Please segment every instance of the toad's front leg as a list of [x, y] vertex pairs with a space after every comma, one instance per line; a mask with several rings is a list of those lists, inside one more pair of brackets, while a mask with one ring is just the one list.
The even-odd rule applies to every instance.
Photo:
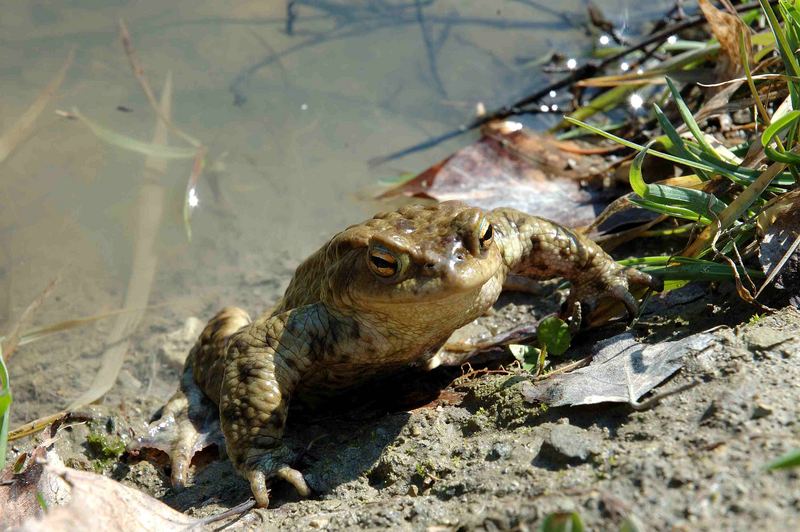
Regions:
[[309, 489], [301, 473], [290, 466], [291, 454], [282, 442], [290, 398], [304, 374], [311, 366], [313, 340], [324, 327], [319, 318], [320, 314], [311, 307], [302, 307], [276, 316], [263, 318], [244, 328], [232, 336], [228, 345], [219, 403], [221, 426], [225, 437], [228, 454], [238, 472], [248, 480], [258, 506], [266, 507], [269, 501], [268, 480], [273, 477], [281, 478], [291, 483], [301, 496], [308, 496]]
[[582, 315], [587, 317], [600, 298], [610, 297], [623, 303], [632, 318], [638, 313], [638, 303], [630, 291], [630, 285], [642, 285], [660, 291], [663, 287], [663, 281], [632, 268], [626, 268], [619, 264], [595, 243], [586, 237], [551, 221], [533, 216], [513, 209], [495, 209], [491, 214], [504, 260], [510, 272], [538, 279], [562, 277], [572, 282], [572, 288], [561, 315], [573, 320], [573, 327], [579, 327]]

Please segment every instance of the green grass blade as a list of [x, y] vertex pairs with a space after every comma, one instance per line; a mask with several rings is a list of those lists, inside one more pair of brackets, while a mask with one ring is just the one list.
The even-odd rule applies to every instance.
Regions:
[[800, 12], [798, 2], [792, 2], [794, 3], [784, 2], [781, 5], [782, 15], [789, 26], [797, 33], [800, 29]]
[[[658, 105], [654, 104], [654, 112], [659, 123], [662, 129], [672, 145], [672, 149], [666, 148], [670, 153], [688, 160], [699, 161], [699, 157], [688, 149], [684, 140], [677, 131]], [[710, 179], [709, 172], [699, 169], [695, 169], [699, 177], [704, 180]]]
[[657, 104], [654, 104], [653, 107], [656, 117], [662, 129], [672, 143], [677, 153], [672, 152], [675, 155], [686, 158], [697, 159], [696, 156], [687, 150], [684, 140], [680, 136], [676, 129]]
[[[736, 166], [721, 160], [712, 158], [701, 150], [697, 154], [701, 161], [691, 160], [686, 158], [673, 155], [650, 148], [648, 152], [649, 154], [674, 163], [681, 164], [694, 169], [725, 176], [737, 183], [746, 185], [752, 183], [761, 173], [757, 170], [749, 169]], [[612, 134], [590, 124], [566, 116], [565, 121], [637, 151], [645, 150], [644, 146]], [[780, 173], [773, 181], [774, 185], [787, 186], [796, 183], [790, 173]]]
[[631, 198], [631, 202], [653, 211], [699, 222], [708, 225], [711, 221], [711, 215], [709, 209], [715, 212], [720, 212], [728, 206], [714, 196], [703, 191], [680, 187], [658, 184], [646, 184], [643, 178], [642, 169], [644, 160], [653, 141], [651, 141], [646, 148], [637, 155], [631, 165], [629, 173], [629, 180], [634, 191], [641, 199]]
[[[761, 100], [754, 82], [748, 58], [748, 51], [744, 31], [739, 31], [738, 36], [740, 57], [742, 58], [742, 65], [745, 77], [752, 96], [756, 105], [758, 111], [766, 125], [770, 123], [770, 118], [768, 113]], [[754, 117], [754, 120], [757, 124], [757, 117]]]
[[788, 112], [778, 119], [772, 122], [764, 131], [761, 138], [762, 146], [766, 147], [780, 132], [788, 127], [799, 119], [800, 119], [800, 110], [794, 110]]
[[[557, 140], [569, 140], [574, 138], [578, 138], [590, 135], [590, 132], [577, 128], [573, 128], [556, 135]], [[607, 131], [612, 131], [620, 129], [629, 124], [625, 121], [622, 122], [616, 122], [608, 123], [603, 126], [603, 129]], [[418, 174], [412, 173], [408, 179], [415, 177]], [[401, 181], [398, 185], [402, 183]]]
[[785, 34], [769, 1], [767, 0], [759, 0], [775, 39], [777, 46], [785, 65], [786, 69], [791, 76], [800, 76], [800, 68], [794, 55], [793, 50], [787, 39]]
[[580, 516], [577, 512], [565, 513], [567, 512], [558, 512], [547, 515], [540, 526], [540, 532], [584, 532], [585, 527]]
[[707, 44], [704, 48], [694, 50], [690, 50], [681, 54], [672, 57], [660, 63], [657, 67], [647, 71], [645, 74], [649, 76], [654, 77], [667, 74], [673, 71], [683, 70], [691, 65], [700, 63], [709, 60], [717, 55], [721, 48], [719, 43]]
[[642, 198], [646, 199], [648, 190], [647, 184], [644, 181], [642, 171], [642, 167], [644, 159], [652, 142], [650, 142], [645, 148], [637, 154], [632, 163], [629, 173], [629, 181], [634, 192]]
[[12, 397], [9, 379], [9, 375], [2, 356], [2, 348], [0, 345], [0, 472], [5, 468], [10, 410], [10, 406], [12, 402]]
[[[635, 150], [642, 151], [646, 149], [644, 146], [614, 135], [592, 125], [570, 117], [565, 117], [565, 121], [586, 129], [596, 134]], [[648, 149], [649, 154], [675, 163], [685, 165], [697, 169], [713, 172], [714, 168], [712, 166], [695, 161], [690, 160], [652, 149]]]
[[800, 165], [800, 156], [790, 152], [782, 152], [770, 147], [764, 147], [764, 151], [767, 156], [773, 161], [785, 163], [791, 165]]
[[679, 91], [670, 78], [666, 77], [666, 81], [670, 91], [674, 99], [679, 112], [683, 121], [689, 129], [695, 139], [707, 154], [720, 158], [716, 152], [706, 139], [703, 133], [694, 119], [693, 115], [681, 96]]
[[[800, 156], [793, 153], [781, 150], [782, 145], [779, 141], [778, 135], [784, 130], [796, 127], [800, 118], [800, 111], [794, 110], [788, 112], [773, 122], [764, 131], [761, 137], [761, 143], [767, 156], [776, 161], [794, 165], [800, 165]], [[779, 149], [777, 150], [769, 146], [774, 141], [778, 142]], [[793, 132], [789, 131], [789, 137], [793, 136]]]
[[[734, 274], [732, 269], [729, 265], [691, 257], [673, 256], [650, 256], [620, 260], [619, 263], [625, 266], [631, 266], [664, 279], [672, 281], [724, 281], [734, 279]], [[756, 278], [764, 278], [764, 273], [758, 270], [737, 268], [740, 274], [746, 271], [749, 276]]]
[[[698, 151], [697, 154], [702, 162], [712, 167], [716, 173], [726, 177], [735, 183], [746, 186], [748, 186], [758, 179], [761, 174], [759, 170], [741, 167], [718, 159], [714, 159], [710, 157], [702, 151]], [[782, 172], [775, 177], [772, 183], [782, 186], [789, 186], [795, 184], [795, 179], [790, 173]]]
[[655, 184], [648, 186], [648, 198], [657, 198], [666, 202], [672, 205], [683, 205], [693, 210], [698, 214], [707, 215], [711, 212], [718, 213], [723, 211], [727, 206], [724, 202], [720, 200], [713, 195], [701, 190], [667, 185]]
[[778, 470], [791, 468], [800, 466], [800, 449], [798, 449], [788, 453], [769, 463], [766, 467], [769, 470]]
[[633, 204], [651, 211], [660, 213], [675, 217], [692, 221], [707, 225], [711, 222], [708, 218], [698, 214], [691, 209], [672, 206], [666, 206], [657, 202], [653, 201], [644, 200], [636, 198], [629, 198], [629, 201]]
[[796, 22], [790, 13], [789, 4], [783, 1], [778, 4], [778, 7], [782, 17], [785, 22], [784, 32], [791, 50], [797, 50], [800, 45], [800, 39], [798, 39], [798, 30]]

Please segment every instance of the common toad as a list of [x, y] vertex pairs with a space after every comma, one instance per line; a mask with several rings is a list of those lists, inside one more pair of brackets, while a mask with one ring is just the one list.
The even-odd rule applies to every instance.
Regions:
[[342, 231], [299, 266], [278, 306], [252, 321], [243, 309], [227, 306], [209, 321], [187, 358], [180, 388], [165, 406], [161, 418], [152, 424], [147, 435], [134, 443], [134, 447], [160, 447], [170, 455], [173, 485], [184, 486], [193, 454], [212, 442], [221, 443], [220, 424], [228, 454], [237, 471], [248, 480], [258, 506], [268, 506], [268, 480], [277, 477], [289, 481], [303, 497], [310, 492], [302, 474], [291, 467], [291, 454], [281, 443], [291, 397], [311, 400], [413, 364], [435, 367], [437, 352], [454, 331], [486, 312], [495, 302], [509, 273], [536, 279], [562, 277], [572, 282], [563, 313], [579, 324], [582, 312], [605, 296], [621, 301], [632, 316], [637, 312], [637, 302], [629, 290], [629, 284], [661, 289], [661, 282], [644, 273], [622, 267], [591, 240], [553, 222], [510, 209], [484, 211], [455, 201], [431, 206], [414, 205], [381, 214]]

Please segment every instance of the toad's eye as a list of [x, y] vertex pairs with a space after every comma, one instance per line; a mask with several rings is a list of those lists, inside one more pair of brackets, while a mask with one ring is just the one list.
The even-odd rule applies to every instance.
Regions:
[[482, 249], [486, 249], [492, 243], [493, 237], [493, 226], [488, 220], [484, 218], [481, 224], [479, 232], [480, 235], [479, 240]]
[[399, 263], [395, 255], [388, 250], [382, 247], [376, 246], [370, 250], [369, 257], [369, 265], [371, 270], [377, 275], [381, 277], [392, 277], [399, 271]]

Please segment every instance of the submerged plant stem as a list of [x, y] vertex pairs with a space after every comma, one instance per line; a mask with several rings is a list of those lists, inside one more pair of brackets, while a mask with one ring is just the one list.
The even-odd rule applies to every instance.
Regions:
[[[167, 163], [164, 159], [150, 156], [145, 160], [145, 174], [139, 196], [137, 212], [137, 231], [130, 276], [123, 308], [132, 312], [118, 315], [108, 339], [108, 347], [102, 357], [101, 367], [89, 388], [68, 406], [68, 410], [73, 410], [99, 399], [112, 387], [122, 366], [129, 347], [129, 336], [136, 328], [144, 315], [144, 310], [147, 306], [157, 264], [156, 240], [163, 215], [165, 199], [165, 190], [159, 179], [166, 172]], [[171, 111], [172, 85], [171, 75], [168, 75], [162, 91], [159, 116], [169, 117]], [[168, 135], [166, 121], [157, 119], [152, 144], [166, 144]]]
[[30, 134], [37, 119], [52, 99], [65, 78], [66, 74], [74, 59], [74, 49], [69, 52], [64, 64], [51, 81], [40, 93], [36, 99], [11, 128], [4, 133], [0, 138], [0, 163], [2, 163]]
[[152, 108], [157, 115], [171, 131], [183, 139], [188, 143], [197, 148], [202, 146], [201, 142], [174, 125], [169, 114], [164, 112], [163, 107], [163, 97], [162, 104], [159, 103], [144, 72], [144, 69], [133, 46], [131, 36], [123, 19], [119, 19], [119, 23], [120, 39], [134, 75], [139, 83], [149, 102]]

